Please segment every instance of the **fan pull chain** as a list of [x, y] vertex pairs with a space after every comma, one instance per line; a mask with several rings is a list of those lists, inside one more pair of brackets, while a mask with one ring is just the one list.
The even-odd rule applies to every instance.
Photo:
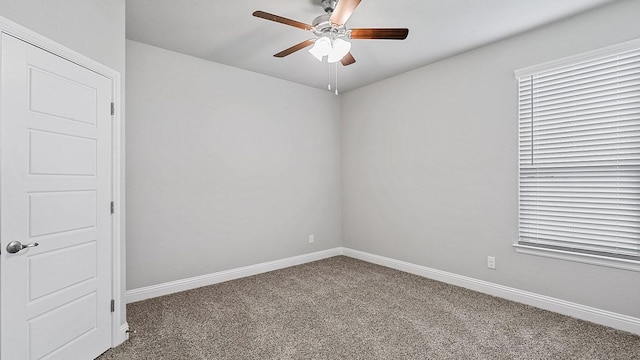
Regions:
[[336, 96], [339, 95], [338, 90], [338, 62], [336, 62], [335, 65], [335, 94]]
[[332, 65], [328, 64], [328, 90], [331, 91], [331, 83], [330, 85], [331, 79], [331, 66]]

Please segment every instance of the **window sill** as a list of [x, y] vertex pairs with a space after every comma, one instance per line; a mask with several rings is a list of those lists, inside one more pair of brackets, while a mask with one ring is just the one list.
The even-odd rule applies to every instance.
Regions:
[[640, 262], [632, 260], [624, 259], [611, 258], [603, 256], [588, 254], [577, 253], [568, 251], [554, 249], [550, 249], [518, 244], [513, 244], [516, 252], [525, 254], [553, 258], [563, 260], [583, 263], [620, 269], [640, 272]]

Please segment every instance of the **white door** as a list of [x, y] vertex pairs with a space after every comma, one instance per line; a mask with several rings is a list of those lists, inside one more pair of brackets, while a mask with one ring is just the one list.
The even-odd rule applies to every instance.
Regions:
[[[1, 358], [5, 360], [36, 359], [93, 359], [110, 347], [111, 315], [111, 213], [111, 81], [98, 74], [3, 33], [1, 43], [0, 106], [0, 274]], [[6, 248], [14, 240], [31, 247], [12, 253]]]

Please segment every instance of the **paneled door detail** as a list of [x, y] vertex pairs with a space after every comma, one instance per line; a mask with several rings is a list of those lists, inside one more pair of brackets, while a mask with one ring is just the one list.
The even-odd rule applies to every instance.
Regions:
[[1, 109], [0, 126], [0, 257], [1, 359], [93, 359], [111, 346], [111, 213], [111, 111], [112, 87], [111, 80], [94, 72], [6, 34], [2, 34], [1, 43], [0, 105]]

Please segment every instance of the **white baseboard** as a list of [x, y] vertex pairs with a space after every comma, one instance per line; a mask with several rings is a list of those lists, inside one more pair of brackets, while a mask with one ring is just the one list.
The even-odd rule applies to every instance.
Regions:
[[130, 303], [192, 289], [215, 284], [262, 273], [285, 268], [331, 257], [343, 254], [340, 247], [287, 258], [253, 265], [213, 273], [165, 283], [139, 288], [126, 291], [126, 302]]
[[595, 308], [555, 298], [500, 285], [493, 283], [447, 272], [385, 257], [347, 248], [341, 248], [341, 253], [346, 256], [413, 274], [427, 278], [462, 287], [490, 295], [514, 301], [569, 316], [606, 326], [640, 335], [640, 318], [633, 317]]

